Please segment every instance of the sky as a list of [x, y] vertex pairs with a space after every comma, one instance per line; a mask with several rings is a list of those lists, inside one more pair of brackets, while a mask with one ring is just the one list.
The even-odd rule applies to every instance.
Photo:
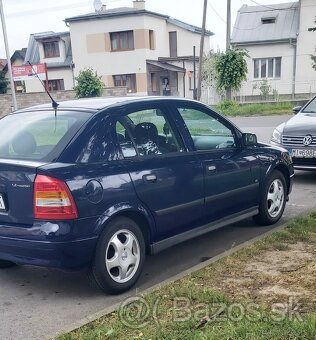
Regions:
[[[94, 12], [93, 0], [2, 0], [9, 44], [10, 56], [17, 50], [27, 46], [30, 34], [34, 33], [50, 31], [60, 32], [68, 30], [64, 22], [65, 18], [87, 13]], [[202, 26], [203, 0], [146, 0], [146, 9], [171, 16], [172, 17], [200, 27]], [[215, 50], [225, 50], [226, 32], [226, 0], [208, 0], [207, 25], [207, 29], [215, 33], [210, 39], [211, 48]], [[234, 26], [237, 13], [243, 4], [251, 6], [290, 2], [289, 0], [231, 0], [232, 12], [232, 27]], [[107, 8], [124, 7], [132, 7], [132, 0], [103, 0], [103, 3], [107, 5]], [[6, 58], [2, 29], [0, 29], [0, 58]]]

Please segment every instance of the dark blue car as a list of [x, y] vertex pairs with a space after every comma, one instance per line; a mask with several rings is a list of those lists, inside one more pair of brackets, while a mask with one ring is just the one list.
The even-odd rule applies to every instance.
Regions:
[[0, 266], [4, 267], [19, 264], [56, 267], [71, 270], [87, 268], [91, 280], [105, 292], [120, 293], [130, 288], [137, 280], [143, 267], [145, 254], [154, 254], [178, 243], [228, 224], [253, 216], [259, 224], [273, 224], [281, 218], [290, 190], [293, 173], [292, 160], [286, 150], [258, 143], [255, 135], [242, 133], [236, 126], [203, 104], [190, 100], [171, 98], [146, 98], [126, 97], [82, 100], [61, 103], [56, 113], [49, 105], [27, 108], [0, 119]]

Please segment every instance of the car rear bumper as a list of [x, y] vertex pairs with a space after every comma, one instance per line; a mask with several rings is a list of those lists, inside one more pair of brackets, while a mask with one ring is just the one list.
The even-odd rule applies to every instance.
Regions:
[[91, 261], [96, 243], [96, 239], [97, 238], [64, 242], [47, 242], [13, 239], [0, 237], [0, 259], [7, 260], [20, 264], [50, 267], [55, 267], [63, 269], [79, 269], [88, 265]]
[[11, 261], [20, 264], [42, 266], [73, 270], [82, 268], [88, 265], [92, 259], [97, 240], [97, 236], [89, 237], [82, 237], [82, 235], [76, 235], [77, 226], [70, 222], [69, 223], [61, 222], [52, 223], [43, 221], [30, 226], [5, 225], [0, 223], [0, 259]]

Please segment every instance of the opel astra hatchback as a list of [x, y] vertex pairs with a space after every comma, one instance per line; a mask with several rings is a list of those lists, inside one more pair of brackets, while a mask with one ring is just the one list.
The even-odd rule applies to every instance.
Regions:
[[89, 278], [106, 293], [120, 293], [130, 288], [137, 280], [142, 270], [146, 254], [154, 254], [176, 244], [228, 224], [252, 217], [260, 224], [273, 224], [281, 218], [290, 190], [293, 173], [292, 160], [286, 150], [258, 143], [255, 135], [242, 133], [236, 126], [203, 104], [190, 100], [171, 98], [145, 98], [127, 97], [81, 100], [61, 103], [56, 113], [48, 104], [18, 111], [0, 119], [0, 266], [4, 268], [16, 264], [56, 267], [71, 270], [87, 268]]

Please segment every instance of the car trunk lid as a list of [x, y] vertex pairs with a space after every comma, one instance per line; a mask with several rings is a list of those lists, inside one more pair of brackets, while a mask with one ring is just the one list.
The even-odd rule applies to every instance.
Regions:
[[33, 194], [34, 182], [38, 168], [46, 163], [34, 161], [13, 160], [0, 159], [0, 223], [9, 224], [21, 224], [26, 226], [32, 224], [34, 219], [33, 212]]

